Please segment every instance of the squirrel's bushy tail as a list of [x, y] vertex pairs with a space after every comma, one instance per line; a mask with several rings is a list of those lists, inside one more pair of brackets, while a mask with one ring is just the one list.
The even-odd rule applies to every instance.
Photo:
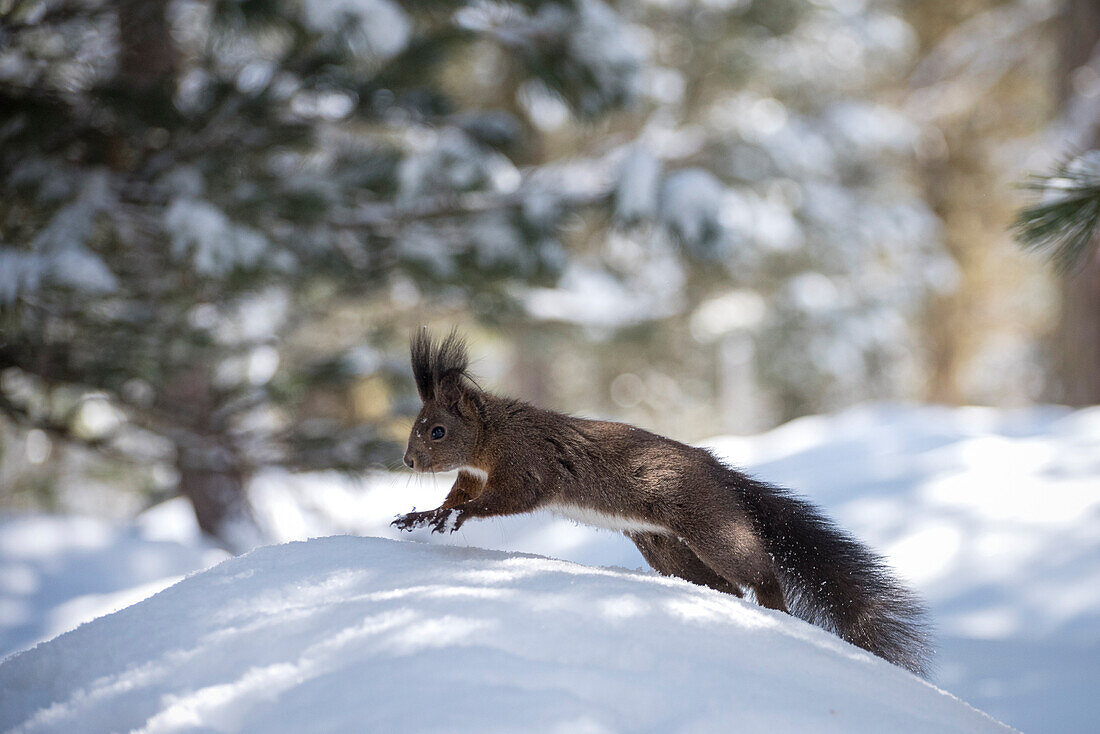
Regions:
[[740, 476], [735, 484], [741, 488], [753, 523], [773, 561], [791, 613], [883, 658], [922, 676], [927, 673], [930, 655], [929, 628], [922, 603], [897, 580], [883, 559], [825, 517], [811, 504], [793, 496], [787, 490]]

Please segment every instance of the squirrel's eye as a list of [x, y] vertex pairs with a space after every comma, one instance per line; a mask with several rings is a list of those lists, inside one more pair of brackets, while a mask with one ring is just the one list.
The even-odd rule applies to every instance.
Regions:
[[434, 440], [438, 440], [444, 437], [445, 433], [445, 428], [442, 426], [436, 426], [432, 428], [430, 436]]

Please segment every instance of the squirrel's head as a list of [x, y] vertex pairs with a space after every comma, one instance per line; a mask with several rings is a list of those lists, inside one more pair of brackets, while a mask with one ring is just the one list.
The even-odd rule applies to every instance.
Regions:
[[483, 423], [484, 409], [483, 393], [472, 381], [467, 371], [469, 360], [465, 341], [454, 331], [437, 343], [425, 328], [414, 333], [411, 344], [412, 371], [423, 406], [416, 418], [411, 432], [403, 463], [417, 471], [448, 471], [472, 463], [474, 448]]

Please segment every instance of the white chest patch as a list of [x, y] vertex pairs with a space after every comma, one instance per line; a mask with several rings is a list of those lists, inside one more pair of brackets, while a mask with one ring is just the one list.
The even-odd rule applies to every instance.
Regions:
[[458, 471], [469, 475], [478, 481], [483, 485], [487, 480], [488, 476], [487, 472], [479, 468], [471, 466], [464, 465], [459, 467], [458, 466]]
[[558, 503], [551, 503], [544, 507], [553, 513], [586, 525], [622, 532], [645, 532], [665, 534], [670, 534], [669, 530], [661, 526], [642, 520], [606, 513], [572, 504]]

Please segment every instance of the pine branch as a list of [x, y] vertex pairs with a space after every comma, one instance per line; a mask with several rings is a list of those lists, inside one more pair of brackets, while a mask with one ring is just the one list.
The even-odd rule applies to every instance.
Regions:
[[117, 431], [107, 435], [97, 436], [83, 436], [76, 432], [69, 421], [34, 416], [25, 408], [17, 405], [6, 396], [0, 393], [0, 416], [7, 417], [10, 421], [24, 430], [39, 430], [62, 442], [96, 452], [102, 456], [113, 461], [131, 464], [145, 465], [164, 458], [150, 455], [138, 455], [120, 448], [115, 443], [121, 437]]
[[43, 11], [40, 15], [30, 7], [36, 3], [15, 3], [0, 10], [0, 22], [5, 33], [14, 34], [29, 30], [41, 29], [45, 25], [61, 24], [74, 20], [93, 20], [115, 9], [108, 3], [98, 6], [79, 3], [58, 4]]
[[1059, 271], [1065, 273], [1073, 270], [1085, 261], [1095, 246], [1100, 232], [1100, 150], [1093, 150], [1075, 158], [1060, 166], [1053, 175], [1031, 177], [1024, 187], [1040, 193], [1042, 199], [1039, 204], [1019, 211], [1014, 226], [1016, 240], [1026, 249], [1043, 253], [1051, 259]]
[[[390, 227], [409, 221], [454, 216], [462, 216], [521, 207], [529, 193], [523, 190], [505, 193], [478, 191], [436, 196], [426, 196], [411, 202], [363, 204], [349, 217], [332, 222], [333, 226], [341, 229], [368, 230]], [[599, 205], [610, 200], [612, 190], [608, 188], [576, 192], [555, 192], [554, 200], [565, 210]]]

